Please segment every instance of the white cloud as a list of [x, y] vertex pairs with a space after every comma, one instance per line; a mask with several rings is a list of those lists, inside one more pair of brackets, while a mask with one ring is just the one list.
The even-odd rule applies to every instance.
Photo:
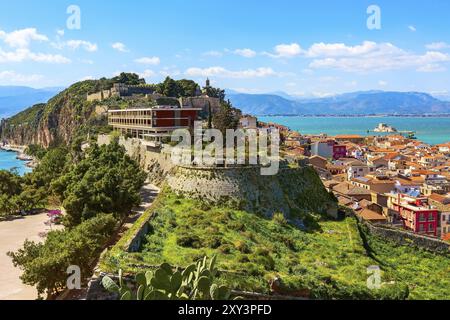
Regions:
[[158, 57], [141, 57], [143, 58], [136, 59], [135, 62], [140, 64], [153, 65], [159, 65], [160, 63], [160, 58]]
[[322, 76], [324, 77], [320, 77], [319, 80], [321, 82], [334, 82], [338, 80], [340, 78], [333, 76]]
[[61, 37], [64, 36], [65, 32], [65, 30], [63, 29], [59, 29], [55, 32], [57, 32], [57, 35]]
[[7, 83], [11, 84], [12, 83], [29, 83], [38, 81], [42, 79], [43, 77], [42, 75], [34, 74], [29, 75], [25, 75], [17, 73], [14, 71], [1, 71], [0, 74], [0, 81], [3, 80], [7, 80]]
[[89, 59], [80, 59], [79, 61], [82, 63], [90, 65], [93, 65], [94, 63], [94, 61]]
[[256, 52], [253, 50], [246, 48], [244, 49], [237, 49], [233, 52], [236, 54], [246, 58], [252, 58], [256, 56]]
[[94, 44], [88, 41], [82, 40], [70, 40], [65, 43], [65, 45], [74, 50], [78, 49], [80, 47], [89, 52], [94, 52], [98, 50], [98, 48], [97, 44]]
[[314, 91], [310, 93], [315, 97], [320, 98], [325, 98], [335, 96], [335, 93], [326, 92]]
[[18, 62], [29, 61], [50, 63], [61, 64], [70, 63], [71, 60], [61, 55], [48, 54], [42, 53], [36, 53], [32, 52], [28, 49], [18, 49], [14, 51], [3, 51], [0, 47], [0, 63]]
[[160, 71], [159, 70], [159, 74], [164, 77], [170, 76], [171, 77], [175, 77], [181, 75], [182, 72], [175, 67], [169, 68], [168, 69], [167, 67]]
[[409, 25], [408, 28], [410, 31], [415, 32], [417, 31], [416, 27], [412, 25]]
[[216, 66], [217, 67], [201, 68], [191, 68], [187, 69], [185, 73], [187, 76], [200, 77], [211, 77], [213, 76], [227, 78], [258, 78], [272, 76], [276, 76], [278, 75], [275, 71], [270, 68], [263, 67], [255, 69], [251, 69], [236, 71], [231, 71], [226, 69], [222, 67]]
[[428, 44], [427, 43], [426, 48], [429, 50], [439, 50], [448, 49], [450, 48], [450, 44], [449, 44], [445, 42], [436, 42]]
[[147, 69], [142, 72], [138, 75], [142, 78], [149, 78], [155, 76], [155, 72], [151, 70]]
[[123, 53], [130, 52], [126, 47], [126, 45], [120, 42], [117, 42], [112, 44], [112, 48], [120, 52], [125, 52]]
[[82, 81], [92, 80], [96, 79], [92, 76], [86, 76], [82, 78], [78, 81]]
[[389, 84], [385, 81], [383, 80], [379, 80], [381, 81], [378, 81], [378, 85], [381, 87], [384, 87], [388, 85]]
[[275, 54], [266, 52], [262, 53], [273, 58], [290, 58], [298, 56], [304, 53], [304, 51], [300, 46], [300, 45], [296, 43], [293, 43], [289, 44], [283, 44], [277, 45], [274, 49]]
[[16, 48], [27, 48], [30, 44], [31, 41], [40, 41], [38, 42], [48, 41], [48, 37], [42, 34], [39, 34], [36, 28], [25, 28], [27, 29], [16, 30], [12, 32], [8, 33], [4, 31], [0, 30], [0, 38], [7, 44], [11, 47]]
[[212, 51], [208, 51], [202, 54], [205, 56], [214, 57], [222, 57], [223, 55], [223, 53], [219, 51], [211, 50]]
[[364, 54], [372, 53], [378, 50], [382, 50], [391, 52], [397, 50], [393, 45], [389, 43], [385, 43], [378, 45], [377, 43], [368, 41], [364, 41], [361, 45], [352, 46], [348, 46], [343, 43], [318, 43], [314, 44], [305, 52], [305, 56], [310, 57], [326, 57], [349, 56], [356, 56]]
[[335, 69], [350, 72], [361, 72], [394, 70], [406, 68], [414, 68], [418, 71], [425, 72], [432, 72], [444, 70], [444, 64], [450, 61], [450, 55], [436, 51], [429, 51], [423, 54], [417, 54], [409, 52], [397, 47], [390, 43], [378, 43], [365, 41], [362, 45], [352, 46], [347, 46], [344, 44], [315, 44], [307, 51], [306, 56], [316, 58], [309, 64], [309, 68], [314, 69]]

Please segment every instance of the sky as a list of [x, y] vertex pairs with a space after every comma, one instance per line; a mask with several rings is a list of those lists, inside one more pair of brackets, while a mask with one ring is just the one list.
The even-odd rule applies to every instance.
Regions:
[[340, 93], [367, 90], [406, 91], [420, 91], [440, 95], [449, 95], [450, 89], [450, 1], [446, 0], [386, 0], [313, 0], [263, 0], [134, 0], [120, 1], [112, 0], [78, 1], [52, 0], [28, 1], [22, 0], [8, 1], [0, 0], [0, 85], [21, 85], [39, 88], [67, 86], [80, 80], [114, 76], [122, 71], [138, 73], [150, 83], [156, 83], [168, 76], [177, 79], [188, 78], [203, 84], [208, 76], [215, 86], [248, 93], [267, 93], [281, 91], [300, 97], [322, 97]]

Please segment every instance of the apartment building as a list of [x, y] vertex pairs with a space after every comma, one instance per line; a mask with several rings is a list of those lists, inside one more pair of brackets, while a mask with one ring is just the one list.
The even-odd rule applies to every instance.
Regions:
[[399, 217], [403, 223], [403, 226], [407, 229], [416, 233], [432, 236], [438, 236], [439, 211], [428, 203], [428, 198], [416, 198], [401, 194], [390, 194], [390, 198], [388, 201], [388, 206], [392, 209], [397, 212]]

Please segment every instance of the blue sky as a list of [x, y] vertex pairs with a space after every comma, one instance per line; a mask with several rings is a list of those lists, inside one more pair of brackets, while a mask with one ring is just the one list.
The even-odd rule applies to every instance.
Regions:
[[[102, 0], [88, 1], [20, 0], [10, 1], [0, 0], [0, 85], [26, 85], [36, 87], [65, 86], [82, 79], [110, 77], [121, 71], [138, 72], [150, 82], [158, 82], [167, 75], [177, 78], [190, 78], [203, 83], [208, 76], [216, 86], [250, 93], [284, 91], [294, 95], [308, 97], [371, 89], [407, 91], [422, 91], [438, 94], [449, 94], [450, 64], [450, 0], [414, 1], [317, 0], [313, 1], [201, 0], [136, 0], [120, 1]], [[369, 5], [377, 5], [381, 11], [381, 30], [368, 30], [367, 23]], [[71, 4], [80, 7], [81, 29], [67, 29], [67, 9]]]

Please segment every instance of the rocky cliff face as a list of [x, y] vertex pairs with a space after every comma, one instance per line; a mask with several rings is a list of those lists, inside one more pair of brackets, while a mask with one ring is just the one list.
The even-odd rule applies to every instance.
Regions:
[[105, 125], [106, 120], [96, 116], [94, 103], [86, 101], [87, 93], [92, 90], [98, 85], [97, 81], [84, 81], [75, 84], [54, 97], [46, 104], [38, 104], [2, 122], [0, 129], [0, 135], [3, 141], [6, 141], [11, 144], [21, 145], [38, 144], [47, 147], [54, 143], [60, 143], [69, 144], [82, 130], [87, 131], [90, 124], [94, 124]]

